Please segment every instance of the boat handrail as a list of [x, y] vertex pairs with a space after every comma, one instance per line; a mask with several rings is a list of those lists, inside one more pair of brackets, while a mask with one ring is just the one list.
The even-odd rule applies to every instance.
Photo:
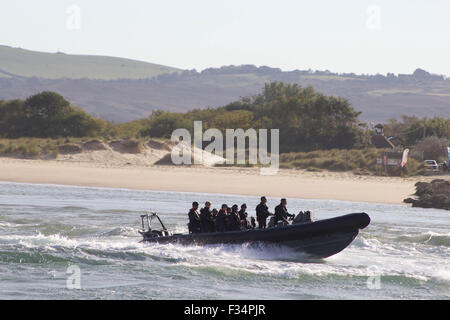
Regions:
[[153, 211], [149, 211], [145, 214], [140, 216], [141, 218], [142, 228], [145, 232], [145, 225], [144, 220], [146, 217], [147, 221], [148, 230], [151, 230], [151, 225], [153, 218], [155, 218], [156, 217], [164, 231], [168, 231], [164, 224], [157, 213]]

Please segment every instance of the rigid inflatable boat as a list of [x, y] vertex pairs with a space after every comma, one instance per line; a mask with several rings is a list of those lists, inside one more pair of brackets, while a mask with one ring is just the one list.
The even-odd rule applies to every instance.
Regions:
[[[370, 224], [370, 217], [365, 213], [354, 213], [327, 219], [302, 223], [295, 223], [287, 225], [280, 225], [263, 229], [253, 229], [234, 231], [207, 233], [173, 234], [167, 230], [159, 217], [155, 212], [141, 216], [143, 231], [139, 231], [143, 237], [142, 242], [165, 244], [170, 243], [176, 243], [184, 245], [236, 244], [271, 244], [289, 247], [296, 251], [304, 253], [308, 257], [316, 259], [326, 258], [338, 253], [347, 247], [355, 238], [360, 231]], [[155, 218], [158, 220], [162, 226], [162, 230], [151, 230], [151, 220]], [[145, 232], [144, 221], [145, 217], [147, 220], [148, 228]]]

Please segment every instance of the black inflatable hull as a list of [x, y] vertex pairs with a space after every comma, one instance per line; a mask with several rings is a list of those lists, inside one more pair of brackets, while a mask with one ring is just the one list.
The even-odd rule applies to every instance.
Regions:
[[342, 216], [308, 223], [291, 225], [272, 228], [225, 232], [175, 235], [155, 238], [144, 238], [142, 242], [149, 242], [165, 244], [168, 243], [177, 243], [185, 245], [230, 244], [234, 244], [253, 243], [258, 244], [262, 243], [286, 246], [296, 251], [304, 253], [311, 258], [319, 259], [328, 257], [341, 251], [347, 247], [355, 238], [358, 234], [360, 229], [365, 228], [370, 222], [370, 217], [365, 213], [353, 213]]

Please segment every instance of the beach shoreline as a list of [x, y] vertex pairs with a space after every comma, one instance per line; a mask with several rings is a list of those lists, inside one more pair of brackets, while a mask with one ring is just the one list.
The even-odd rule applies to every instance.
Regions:
[[334, 200], [397, 204], [403, 204], [403, 199], [412, 195], [415, 191], [414, 184], [418, 181], [432, 181], [433, 177], [411, 177], [407, 178], [368, 176], [337, 172], [312, 172], [290, 169], [280, 169], [276, 175], [261, 175], [258, 168], [187, 167], [167, 166], [155, 166], [125, 165], [117, 166], [105, 163], [53, 160], [30, 160], [0, 157], [0, 181], [14, 182], [98, 187], [121, 188], [143, 190], [208, 193], [221, 194], [232, 194], [275, 197]]

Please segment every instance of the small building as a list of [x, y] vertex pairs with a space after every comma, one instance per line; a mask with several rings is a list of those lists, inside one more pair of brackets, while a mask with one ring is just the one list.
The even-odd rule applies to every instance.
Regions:
[[371, 138], [371, 144], [375, 146], [376, 148], [380, 148], [387, 149], [387, 148], [394, 149], [395, 147], [393, 143], [385, 136], [384, 137], [383, 130], [384, 126], [381, 124], [377, 124], [375, 127], [375, 133]]

